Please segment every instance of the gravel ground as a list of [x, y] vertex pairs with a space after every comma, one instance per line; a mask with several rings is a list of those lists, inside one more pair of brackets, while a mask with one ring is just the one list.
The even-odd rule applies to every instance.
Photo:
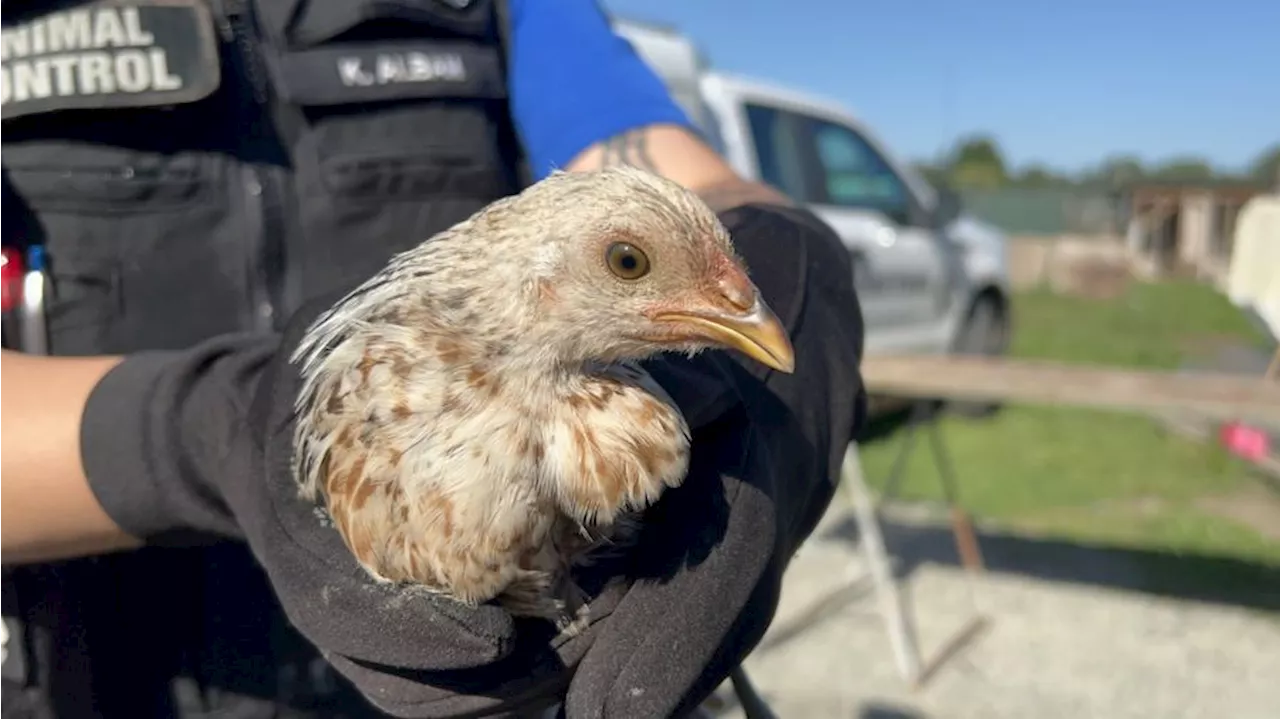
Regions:
[[[1134, 556], [1092, 549], [1009, 549], [1008, 539], [982, 540], [990, 570], [972, 581], [946, 558], [945, 535], [934, 527], [922, 532], [896, 520], [886, 531], [889, 549], [910, 568], [903, 584], [914, 606], [917, 629], [926, 658], [931, 655], [978, 610], [991, 619], [987, 630], [943, 664], [923, 688], [912, 691], [896, 674], [886, 633], [868, 585], [853, 578], [864, 570], [856, 544], [829, 531], [848, 522], [834, 509], [790, 568], [775, 624], [745, 666], [757, 688], [780, 718], [946, 719], [1161, 718], [1274, 719], [1280, 716], [1280, 615], [1275, 594], [1244, 602], [1198, 601], [1132, 589], [1145, 583]], [[716, 716], [743, 717], [726, 685], [716, 696], [725, 699]], [[1012, 554], [1028, 571], [1010, 571]], [[1063, 579], [1077, 569], [1080, 581]]]

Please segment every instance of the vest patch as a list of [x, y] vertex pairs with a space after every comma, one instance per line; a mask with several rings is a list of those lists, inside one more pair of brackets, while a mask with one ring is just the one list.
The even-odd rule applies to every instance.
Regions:
[[4, 28], [0, 40], [0, 107], [3, 119], [70, 109], [142, 107], [190, 103], [208, 96], [220, 85], [220, 67], [211, 14], [201, 0], [152, 0], [124, 2], [114, 0], [78, 6]]

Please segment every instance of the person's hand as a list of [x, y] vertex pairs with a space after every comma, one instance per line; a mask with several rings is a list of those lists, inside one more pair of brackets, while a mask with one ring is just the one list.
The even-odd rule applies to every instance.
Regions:
[[638, 579], [595, 628], [593, 641], [575, 672], [564, 708], [568, 718], [678, 716], [695, 708], [757, 644], [773, 618], [784, 569], [798, 546], [808, 537], [832, 498], [844, 449], [865, 417], [866, 399], [859, 372], [863, 341], [862, 315], [853, 288], [848, 254], [830, 230], [805, 210], [748, 206], [722, 216], [766, 301], [786, 324], [796, 350], [796, 372], [786, 376], [734, 355], [708, 354], [693, 360], [661, 360], [649, 368], [680, 405], [694, 431], [691, 470], [684, 484], [666, 495], [646, 516], [643, 537], [628, 570]]
[[288, 359], [312, 319], [337, 297], [320, 297], [296, 314], [282, 337], [224, 336], [185, 350], [131, 354], [98, 382], [86, 404], [80, 428], [86, 472], [94, 494], [114, 521], [129, 535], [154, 546], [188, 547], [206, 541], [208, 534], [245, 540], [264, 571], [290, 622], [372, 703], [385, 712], [404, 717], [487, 716], [550, 704], [562, 697], [569, 677], [561, 659], [586, 650], [582, 642], [553, 651], [549, 643], [549, 624], [515, 621], [498, 606], [468, 607], [422, 593], [377, 583], [358, 563], [319, 507], [301, 498], [291, 470], [293, 412], [300, 376]]
[[[520, 626], [516, 642], [507, 617], [489, 606], [472, 612], [390, 592], [383, 600], [397, 608], [412, 605], [450, 617], [445, 635], [438, 624], [425, 629], [396, 654], [335, 634], [327, 622], [367, 608], [358, 602], [343, 608], [285, 601], [305, 634], [330, 651], [330, 660], [381, 706], [403, 716], [443, 716], [469, 708], [501, 706], [485, 696], [550, 698], [565, 692], [564, 713], [569, 717], [677, 716], [694, 708], [758, 642], [772, 620], [784, 570], [796, 548], [809, 535], [832, 497], [844, 448], [863, 419], [866, 399], [859, 373], [864, 332], [847, 253], [830, 230], [805, 210], [748, 206], [722, 216], [766, 301], [784, 322], [796, 348], [796, 372], [787, 376], [735, 354], [705, 353], [693, 359], [663, 357], [646, 367], [678, 403], [693, 432], [693, 457], [688, 478], [647, 513], [640, 544], [620, 566], [624, 581], [611, 583], [591, 604], [591, 626], [579, 636], [567, 640], [532, 622]], [[315, 595], [317, 579], [341, 568], [353, 597], [369, 596], [368, 582], [349, 558], [336, 534], [294, 509], [287, 469], [288, 414], [280, 413], [295, 389], [288, 385], [261, 395], [265, 406], [278, 408], [270, 445], [280, 449], [268, 472], [281, 493], [272, 498], [282, 514], [294, 517], [294, 545], [326, 558], [324, 565], [311, 560], [312, 577], [293, 585], [284, 574], [273, 579], [278, 590], [299, 597]], [[434, 654], [444, 644], [468, 643], [471, 661], [495, 658], [489, 665], [443, 673]], [[502, 660], [503, 641], [513, 643], [514, 650]], [[368, 638], [386, 634], [371, 627]]]
[[336, 298], [325, 297], [312, 303], [291, 321], [256, 393], [246, 430], [263, 438], [261, 467], [245, 475], [240, 486], [226, 491], [235, 519], [266, 572], [291, 622], [321, 650], [327, 660], [381, 710], [403, 717], [491, 716], [553, 704], [566, 688], [568, 676], [562, 656], [574, 648], [553, 652], [549, 640], [555, 629], [531, 620], [515, 620], [500, 607], [487, 604], [472, 608], [426, 593], [376, 583], [357, 562], [320, 507], [301, 500], [291, 474], [293, 407], [299, 388], [297, 369], [287, 361], [313, 317]]
[[515, 620], [495, 606], [468, 607], [372, 581], [316, 507], [300, 498], [292, 478], [292, 424], [299, 377], [288, 358], [312, 319], [337, 297], [318, 298], [295, 317], [282, 338], [222, 337], [188, 350], [132, 355], [98, 383], [84, 411], [85, 466], [99, 501], [122, 528], [152, 544], [190, 545], [192, 528], [243, 538], [253, 549], [292, 623], [377, 707], [404, 717], [521, 715], [565, 697], [569, 716], [662, 716], [691, 706], [715, 686], [759, 639], [772, 616], [782, 569], [827, 506], [843, 449], [866, 405], [858, 375], [863, 331], [846, 254], [828, 230], [804, 211], [747, 207], [723, 216], [763, 295], [789, 329], [796, 352], [796, 373], [781, 375], [739, 356], [708, 352], [693, 360], [663, 359], [649, 369], [677, 402], [695, 434], [690, 478], [651, 509], [639, 548], [616, 566], [623, 581], [610, 583], [591, 601], [591, 627], [574, 638], [554, 637], [549, 623]]
[[[562, 695], [567, 717], [679, 715], [701, 701], [757, 643], [772, 619], [783, 572], [796, 548], [810, 533], [831, 499], [843, 451], [866, 409], [859, 369], [862, 351], [862, 325], [847, 254], [830, 229], [804, 210], [749, 206], [722, 216], [762, 293], [790, 331], [798, 362], [794, 374], [780, 374], [741, 356], [719, 352], [653, 361], [647, 368], [679, 404], [694, 434], [690, 476], [647, 513], [640, 545], [619, 565], [605, 566], [623, 573], [591, 602], [591, 625], [580, 636], [555, 638], [549, 626], [533, 621], [515, 623], [496, 606], [467, 610], [449, 602], [374, 585], [352, 559], [336, 532], [317, 521], [314, 510], [298, 501], [290, 477], [292, 404], [298, 380], [287, 365], [268, 373], [253, 415], [264, 418], [266, 496], [259, 506], [236, 511], [293, 621], [363, 693], [384, 709], [400, 716], [457, 716], [468, 712], [540, 706]], [[295, 345], [305, 321], [294, 321], [282, 347]]]

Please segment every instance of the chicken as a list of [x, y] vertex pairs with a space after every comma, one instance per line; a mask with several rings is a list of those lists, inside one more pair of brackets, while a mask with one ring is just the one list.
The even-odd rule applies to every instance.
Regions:
[[795, 358], [787, 334], [752, 283], [721, 222], [697, 196], [669, 180], [625, 166], [588, 173], [556, 173], [391, 259], [388, 265], [317, 318], [292, 356], [303, 381], [296, 402], [294, 475], [304, 498], [322, 503], [359, 564], [378, 581], [405, 583], [472, 605], [495, 600], [514, 615], [544, 617], [566, 631], [584, 619], [583, 599], [569, 573], [599, 550], [624, 541], [637, 514], [683, 480], [688, 467], [690, 432], [677, 406], [636, 362], [661, 352], [693, 353], [714, 347], [735, 349], [779, 371], [792, 372]]

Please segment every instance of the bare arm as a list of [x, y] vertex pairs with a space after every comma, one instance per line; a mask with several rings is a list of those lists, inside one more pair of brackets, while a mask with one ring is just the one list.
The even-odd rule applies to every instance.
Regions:
[[793, 206], [794, 202], [777, 190], [764, 184], [743, 179], [713, 150], [687, 129], [673, 125], [649, 125], [624, 132], [587, 148], [568, 164], [567, 171], [584, 171], [625, 164], [640, 167], [678, 182], [701, 196], [710, 207], [717, 212], [750, 203], [758, 203]]
[[261, 428], [249, 414], [253, 399], [280, 342], [277, 335], [230, 334], [212, 338], [185, 349], [138, 352], [128, 356], [50, 357], [3, 351], [3, 415], [2, 550], [4, 564], [42, 562], [132, 548], [148, 543], [187, 545], [213, 537], [242, 539], [244, 532], [229, 508], [234, 500], [246, 502], [239, 480], [259, 472]]
[[0, 550], [5, 564], [20, 564], [134, 547], [140, 545], [110, 519], [91, 491], [80, 456], [80, 420], [84, 406], [97, 382], [122, 359], [118, 357], [60, 358], [27, 355], [7, 350], [0, 352], [0, 368], [5, 388], [0, 400], [4, 430], [0, 435], [0, 474]]

